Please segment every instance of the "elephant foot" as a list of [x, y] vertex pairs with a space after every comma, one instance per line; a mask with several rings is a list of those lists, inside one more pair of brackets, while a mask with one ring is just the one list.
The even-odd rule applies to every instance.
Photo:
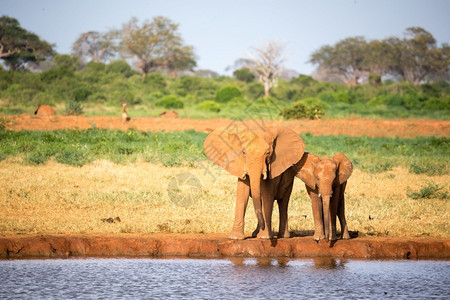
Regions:
[[260, 239], [271, 239], [272, 237], [271, 233], [270, 235], [269, 232], [265, 231], [260, 231], [257, 235], [256, 237]]
[[346, 240], [350, 239], [350, 236], [348, 230], [346, 233], [345, 231], [342, 235], [342, 239]]
[[291, 236], [290, 232], [288, 230], [287, 232], [281, 233], [279, 233], [277, 237], [280, 238], [290, 238]]
[[245, 236], [243, 232], [239, 231], [232, 231], [229, 236], [230, 239], [241, 240], [245, 239]]
[[317, 242], [322, 241], [320, 240], [325, 240], [326, 238], [324, 234], [314, 234], [313, 239]]

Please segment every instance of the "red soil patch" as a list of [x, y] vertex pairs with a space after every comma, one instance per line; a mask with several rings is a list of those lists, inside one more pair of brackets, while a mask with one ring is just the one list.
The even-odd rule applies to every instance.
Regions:
[[34, 114], [40, 116], [52, 116], [56, 115], [56, 112], [54, 108], [48, 105], [39, 105], [35, 110]]
[[0, 259], [15, 258], [44, 257], [63, 258], [81, 256], [85, 257], [110, 256], [126, 257], [135, 256], [153, 256], [157, 257], [172, 256], [205, 257], [249, 257], [333, 257], [356, 258], [382, 258], [419, 259], [423, 258], [450, 259], [450, 239], [436, 239], [376, 238], [360, 238], [348, 240], [338, 240], [331, 248], [329, 243], [322, 242], [318, 244], [310, 237], [298, 237], [286, 239], [261, 240], [252, 238], [245, 240], [228, 240], [224, 234], [154, 234], [150, 235], [85, 236], [16, 236], [0, 238]]
[[[232, 126], [234, 121], [225, 119], [202, 120], [178, 118], [169, 119], [165, 118], [132, 118], [128, 123], [123, 123], [121, 117], [100, 117], [66, 116], [39, 117], [24, 114], [17, 116], [6, 116], [5, 128], [9, 130], [47, 130], [70, 129], [85, 129], [94, 128], [126, 130], [132, 128], [142, 131], [173, 131], [194, 130], [202, 132], [208, 132], [220, 126]], [[338, 135], [379, 137], [386, 136], [409, 138], [420, 136], [431, 136], [450, 137], [450, 121], [440, 120], [417, 119], [336, 119], [334, 120], [306, 120], [284, 121], [264, 121], [264, 125], [281, 126], [289, 126], [299, 133], [310, 133], [314, 135]], [[261, 120], [250, 120], [245, 122], [252, 124]]]

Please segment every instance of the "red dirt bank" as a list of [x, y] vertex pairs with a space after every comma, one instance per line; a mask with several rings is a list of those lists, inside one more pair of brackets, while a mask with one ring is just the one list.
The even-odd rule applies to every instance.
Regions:
[[[6, 116], [5, 128], [9, 130], [46, 130], [99, 128], [106, 129], [118, 129], [125, 130], [132, 128], [142, 131], [175, 131], [194, 130], [204, 132], [208, 132], [218, 127], [232, 125], [234, 121], [226, 119], [202, 120], [180, 118], [176, 119], [158, 118], [133, 118], [128, 122], [124, 124], [121, 117], [103, 117], [63, 116], [40, 117], [24, 114], [17, 116]], [[417, 136], [437, 136], [446, 137], [450, 136], [450, 121], [440, 120], [418, 119], [337, 119], [333, 120], [306, 120], [284, 121], [264, 121], [264, 125], [289, 126], [300, 134], [309, 132], [315, 135], [339, 135], [379, 137], [384, 136], [411, 138]], [[260, 120], [246, 120], [249, 125]]]
[[339, 240], [330, 248], [328, 243], [322, 242], [318, 244], [309, 237], [298, 237], [287, 239], [261, 240], [252, 238], [241, 241], [227, 239], [226, 234], [153, 234], [149, 235], [86, 236], [78, 235], [64, 236], [52, 235], [0, 237], [0, 259], [42, 257], [62, 258], [75, 257], [151, 257], [177, 256], [200, 257], [229, 257], [233, 256], [268, 257], [326, 257], [363, 258], [420, 259], [424, 258], [445, 259], [450, 259], [450, 239], [435, 239], [379, 238], [359, 238], [348, 240]]

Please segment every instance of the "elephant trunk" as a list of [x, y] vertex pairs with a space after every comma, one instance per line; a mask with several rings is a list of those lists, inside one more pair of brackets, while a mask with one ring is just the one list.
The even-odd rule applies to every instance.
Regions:
[[261, 171], [258, 170], [257, 172], [253, 172], [249, 173], [250, 181], [250, 186], [253, 203], [258, 223], [259, 228], [263, 230], [265, 229], [265, 222], [263, 216], [262, 209], [261, 188]]
[[330, 202], [331, 196], [329, 195], [322, 195], [323, 211], [323, 215], [324, 227], [325, 237], [326, 241], [328, 241], [331, 233], [330, 227], [331, 225], [330, 206]]

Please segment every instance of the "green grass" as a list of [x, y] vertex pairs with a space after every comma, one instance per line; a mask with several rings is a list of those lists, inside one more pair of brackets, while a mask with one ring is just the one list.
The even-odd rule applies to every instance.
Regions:
[[432, 182], [427, 182], [427, 184], [423, 186], [422, 186], [420, 190], [415, 192], [411, 191], [406, 195], [411, 198], [416, 200], [419, 199], [440, 199], [445, 200], [450, 198], [450, 194], [449, 196], [444, 190], [443, 192], [444, 186], [439, 185]]
[[433, 175], [441, 175], [450, 173], [450, 139], [445, 137], [418, 137], [410, 139], [400, 138], [381, 137], [377, 138], [340, 136], [314, 136], [310, 134], [305, 134], [301, 136], [305, 142], [307, 151], [320, 156], [328, 156], [332, 157], [335, 153], [341, 152], [347, 155], [352, 161], [354, 166], [366, 172], [373, 173], [387, 171], [397, 166], [402, 166], [408, 168], [411, 173]]
[[129, 163], [141, 159], [145, 161], [161, 163], [166, 166], [183, 165], [192, 165], [195, 161], [204, 160], [203, 148], [202, 144], [206, 135], [195, 131], [179, 132], [141, 132], [134, 130], [123, 131], [117, 130], [102, 130], [91, 129], [87, 130], [35, 131], [23, 131], [19, 132], [0, 130], [0, 158], [5, 159], [9, 157], [22, 157], [26, 163], [33, 165], [44, 163], [53, 156], [57, 162], [77, 166], [81, 166], [94, 160], [101, 159], [109, 160], [116, 163]]
[[[0, 129], [0, 161], [10, 157], [21, 157], [25, 163], [32, 165], [42, 164], [53, 158], [58, 162], [76, 166], [81, 166], [94, 160], [103, 159], [122, 164], [133, 162], [140, 160], [157, 163], [167, 166], [185, 165], [192, 166], [197, 161], [206, 160], [203, 149], [203, 143], [207, 134], [194, 131], [176, 132], [142, 132], [134, 130], [125, 131], [96, 129], [82, 130], [36, 131], [9, 131]], [[356, 167], [366, 172], [375, 173], [386, 171], [398, 166], [406, 167], [413, 174], [441, 175], [450, 173], [450, 139], [443, 137], [420, 137], [409, 139], [384, 137], [380, 138], [337, 136], [314, 136], [310, 134], [302, 134], [308, 152], [321, 156], [328, 156], [332, 157], [335, 153], [342, 152], [348, 156]]]

